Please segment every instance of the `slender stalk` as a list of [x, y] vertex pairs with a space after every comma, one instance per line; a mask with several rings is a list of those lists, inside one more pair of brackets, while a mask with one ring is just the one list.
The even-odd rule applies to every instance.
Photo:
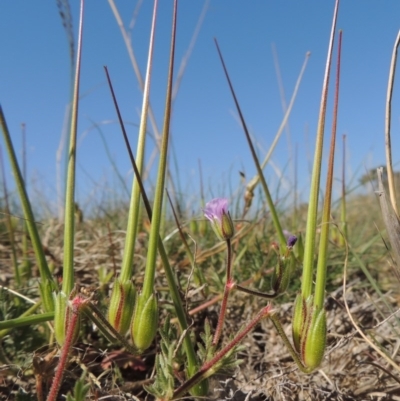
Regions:
[[[280, 126], [270, 147], [268, 152], [263, 161], [261, 165], [261, 170], [263, 170], [267, 164], [277, 144], [284, 129], [288, 123], [290, 114], [292, 110], [300, 85], [303, 76], [311, 53], [307, 52], [301, 69], [294, 88], [292, 96], [289, 103], [288, 108], [285, 104], [285, 113]], [[256, 186], [261, 179], [261, 176], [257, 170], [257, 175], [247, 184], [246, 188], [249, 193], [253, 193]]]
[[325, 196], [320, 240], [315, 288], [314, 305], [317, 310], [323, 306], [325, 295], [326, 273], [326, 268], [328, 256], [327, 254], [329, 235], [329, 224], [330, 220], [332, 189], [333, 179], [336, 136], [337, 121], [340, 78], [341, 47], [342, 41], [342, 31], [339, 31], [338, 53], [336, 81], [334, 105], [331, 139], [328, 167], [328, 174], [326, 184]]
[[228, 344], [220, 351], [209, 361], [204, 364], [195, 375], [188, 380], [177, 389], [175, 391], [172, 400], [176, 400], [180, 398], [184, 395], [196, 384], [212, 375], [216, 372], [215, 365], [230, 351], [237, 345], [238, 345], [247, 334], [264, 318], [271, 314], [271, 306], [267, 305], [261, 309], [261, 310], [251, 322]]
[[224, 72], [230, 88], [231, 93], [233, 97], [238, 114], [243, 127], [254, 162], [257, 170], [258, 176], [261, 181], [265, 195], [267, 199], [275, 229], [276, 229], [279, 240], [279, 242], [283, 249], [286, 245], [286, 239], [284, 235], [274, 203], [263, 174], [262, 169], [257, 156], [246, 124], [232, 84], [224, 61], [217, 41], [214, 39]]
[[[179, 323], [182, 332], [186, 332], [188, 326], [185, 311], [183, 307], [178, 287], [177, 287], [174, 273], [169, 263], [168, 257], [163, 244], [162, 240], [159, 235], [158, 240], [158, 249], [163, 265], [175, 310]], [[137, 177], [146, 211], [150, 222], [152, 222], [152, 210], [138, 170], [123, 122], [115, 97], [113, 97], [123, 135], [131, 162], [134, 172]], [[185, 335], [184, 340], [184, 346], [187, 358], [189, 375], [193, 375], [197, 368], [197, 358], [189, 335]], [[110, 88], [112, 90], [111, 80], [109, 80]]]
[[[104, 335], [107, 331], [109, 333], [123, 345], [130, 353], [134, 354], [138, 354], [138, 350], [127, 342], [126, 338], [117, 331], [108, 321], [103, 315], [96, 305], [89, 301], [84, 305], [83, 311], [88, 318], [93, 321], [96, 325], [102, 332]], [[105, 335], [110, 338], [107, 334]]]
[[37, 315], [32, 315], [41, 305], [40, 301], [33, 305], [18, 318], [0, 321], [0, 339], [7, 335], [11, 329], [13, 329], [17, 327], [30, 326], [41, 323], [54, 320], [54, 312], [48, 312]]
[[75, 68], [75, 79], [73, 93], [70, 132], [70, 140], [68, 156], [68, 164], [66, 188], [65, 209], [64, 245], [63, 281], [62, 286], [62, 290], [66, 295], [70, 294], [74, 285], [74, 241], [75, 219], [75, 205], [76, 151], [76, 140], [77, 132], [78, 112], [79, 94], [80, 74], [82, 47], [83, 26], [84, 4], [84, 0], [81, 0], [80, 7], [80, 15], [78, 41], [77, 58]]
[[[148, 55], [146, 74], [143, 90], [143, 99], [140, 123], [137, 147], [136, 160], [140, 176], [142, 175], [145, 155], [145, 151], [147, 123], [149, 108], [149, 100], [153, 55], [155, 32], [158, 4], [158, 0], [154, 0], [154, 4], [150, 37]], [[139, 222], [140, 187], [135, 174], [133, 180], [133, 185], [130, 203], [127, 229], [120, 276], [122, 282], [130, 280], [133, 272], [133, 260], [135, 245]]]
[[[108, 0], [108, 2], [116, 20], [117, 24], [119, 27], [130, 59], [137, 79], [140, 87], [144, 93], [145, 84], [142, 77], [139, 66], [136, 59], [131, 41], [131, 35], [127, 30], [124, 25], [120, 14], [115, 4], [114, 0]], [[157, 125], [153, 110], [149, 105], [149, 117], [156, 140], [157, 147], [159, 147], [161, 141], [161, 137]]]
[[328, 87], [334, 39], [339, 2], [339, 0], [336, 0], [332, 25], [326, 65], [322, 90], [322, 94], [319, 115], [316, 144], [313, 169], [312, 173], [309, 203], [307, 219], [303, 265], [302, 286], [301, 290], [303, 299], [307, 299], [311, 295], [312, 289], [312, 274], [314, 262], [314, 258], [317, 218], [321, 168], [325, 121]]
[[313, 370], [304, 366], [299, 356], [287, 337], [278, 317], [273, 313], [269, 316], [283, 341], [285, 345], [292, 357], [299, 369], [304, 373], [309, 373]]
[[393, 49], [391, 62], [389, 76], [387, 92], [386, 103], [385, 126], [385, 137], [386, 161], [389, 190], [390, 198], [394, 211], [399, 218], [399, 214], [397, 206], [396, 192], [394, 176], [392, 164], [391, 143], [391, 137], [390, 133], [391, 125], [391, 106], [394, 82], [397, 58], [397, 54], [400, 43], [400, 32], [399, 30]]
[[157, 254], [157, 250], [162, 210], [165, 176], [167, 161], [167, 154], [169, 138], [171, 111], [171, 102], [172, 86], [174, 67], [175, 44], [176, 28], [177, 2], [174, 0], [174, 12], [173, 16], [169, 68], [166, 99], [165, 106], [163, 131], [157, 180], [155, 196], [153, 207], [153, 214], [146, 265], [142, 294], [144, 299], [149, 298], [153, 293], [155, 273], [155, 266]]
[[[22, 245], [22, 252], [23, 256], [22, 263], [22, 273], [25, 279], [29, 279], [32, 275], [32, 264], [30, 260], [28, 255], [29, 251], [28, 241], [27, 224], [25, 220], [23, 224]], [[26, 138], [26, 124], [22, 122], [21, 126], [22, 136], [22, 175], [25, 183], [26, 182], [27, 176]]]
[[232, 249], [231, 240], [227, 238], [226, 243], [227, 248], [226, 277], [226, 281], [222, 303], [216, 330], [214, 336], [213, 341], [213, 345], [216, 345], [219, 341], [222, 332], [227, 306], [228, 298], [230, 293], [235, 286], [235, 285], [232, 279]]

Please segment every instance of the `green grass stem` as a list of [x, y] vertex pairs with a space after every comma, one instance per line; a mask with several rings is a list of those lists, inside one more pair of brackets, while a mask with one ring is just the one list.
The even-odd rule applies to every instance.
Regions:
[[7, 152], [10, 159], [11, 167], [21, 202], [25, 220], [39, 269], [39, 272], [42, 280], [46, 281], [51, 285], [46, 286], [47, 295], [43, 296], [43, 303], [46, 311], [50, 311], [54, 309], [54, 306], [51, 301], [52, 297], [51, 293], [55, 288], [51, 273], [46, 260], [36, 223], [25, 185], [23, 177], [21, 173], [6, 121], [1, 104], [0, 107], [0, 125], [5, 143]]
[[52, 321], [54, 318], [54, 312], [46, 312], [41, 314], [29, 316], [27, 315], [32, 313], [37, 310], [40, 304], [35, 304], [27, 311], [19, 317], [14, 319], [4, 320], [6, 321], [0, 321], [0, 338], [3, 338], [9, 331], [9, 329], [13, 329], [17, 327], [30, 326], [49, 321]]
[[21, 286], [21, 278], [16, 249], [15, 242], [14, 228], [12, 223], [10, 207], [9, 206], [9, 199], [7, 187], [2, 153], [0, 148], [0, 162], [1, 170], [3, 185], [3, 189], [5, 205], [6, 216], [6, 224], [8, 232], [10, 242], [11, 252], [11, 257], [12, 263], [14, 270], [14, 276], [17, 288]]

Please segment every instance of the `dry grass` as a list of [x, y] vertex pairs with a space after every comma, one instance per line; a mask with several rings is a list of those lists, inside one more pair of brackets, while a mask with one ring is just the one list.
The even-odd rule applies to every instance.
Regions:
[[[244, 361], [234, 374], [214, 378], [211, 384], [210, 399], [227, 400], [400, 400], [400, 384], [398, 373], [382, 361], [353, 327], [344, 306], [342, 280], [345, 250], [331, 243], [331, 262], [326, 303], [329, 329], [327, 352], [322, 367], [310, 375], [302, 374], [297, 368], [270, 321], [265, 321], [244, 340], [245, 350], [238, 355]], [[60, 394], [66, 394], [85, 370], [91, 386], [91, 399], [123, 400], [134, 399], [153, 399], [143, 391], [143, 384], [151, 383], [157, 343], [141, 357], [132, 356], [117, 345], [109, 345], [92, 324], [83, 322], [81, 339], [75, 346]], [[0, 400], [35, 400], [38, 383], [42, 384], [45, 395], [51, 381], [57, 361], [56, 344], [46, 345], [47, 325], [15, 329], [2, 341], [4, 353], [11, 362], [0, 367]], [[110, 227], [102, 220], [81, 222], [77, 227], [75, 264], [77, 282], [90, 293], [94, 293], [101, 309], [107, 305], [110, 281], [99, 286], [99, 269], [103, 268], [109, 273], [120, 267], [125, 234], [115, 224]], [[399, 364], [400, 360], [398, 354], [400, 326], [395, 322], [396, 316], [386, 320], [390, 313], [359, 270], [355, 261], [350, 256], [347, 298], [351, 313], [366, 334]], [[386, 299], [396, 311], [400, 301], [398, 287], [388, 267], [388, 254], [379, 238], [364, 247], [377, 233], [370, 216], [375, 207], [379, 218], [377, 206], [374, 199], [358, 196], [349, 203], [349, 229], [353, 248], [357, 251], [386, 290]], [[238, 331], [265, 302], [242, 293], [235, 293], [230, 300], [223, 341]], [[62, 245], [63, 226], [52, 220], [42, 226], [42, 237], [49, 261], [54, 264], [54, 274], [61, 277]], [[293, 301], [299, 282], [300, 269], [294, 276], [292, 290], [274, 303], [289, 337]], [[209, 278], [210, 299], [222, 289], [218, 287], [217, 273], [223, 261], [223, 254], [215, 254], [202, 261], [202, 267]], [[170, 241], [167, 246], [183, 288], [190, 273], [181, 245], [176, 241]], [[3, 236], [0, 252], [0, 285], [9, 287], [13, 286], [9, 244]], [[205, 317], [215, 326], [219, 306], [218, 302], [193, 316], [193, 329], [197, 336], [202, 331]], [[147, 232], [144, 228], [138, 238], [135, 283], [140, 286], [147, 243]], [[164, 307], [161, 319], [165, 318], [169, 305], [167, 286], [160, 267], [157, 282], [161, 303]], [[10, 294], [3, 290], [1, 294], [3, 315], [10, 319], [19, 310]], [[187, 300], [189, 310], [206, 302], [202, 291], [194, 291]], [[32, 297], [37, 296], [35, 277], [20, 291]], [[266, 221], [257, 225], [262, 241], [270, 230]], [[199, 252], [207, 251], [214, 242], [207, 239], [198, 243]], [[245, 278], [245, 265], [236, 268], [239, 278]], [[268, 260], [267, 255], [251, 255], [243, 263], [264, 257]], [[245, 238], [255, 242], [254, 230]], [[252, 245], [251, 252], [266, 252]]]

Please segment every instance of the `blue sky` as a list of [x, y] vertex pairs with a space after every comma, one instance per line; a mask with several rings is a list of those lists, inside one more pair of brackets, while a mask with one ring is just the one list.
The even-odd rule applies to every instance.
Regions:
[[[255, 170], [213, 42], [215, 36], [218, 40], [249, 128], [259, 146], [260, 153], [270, 145], [280, 124], [283, 113], [272, 49], [273, 44], [276, 49], [287, 103], [290, 98], [306, 53], [310, 50], [311, 56], [289, 121], [291, 149], [298, 148], [300, 189], [305, 196], [308, 183], [310, 158], [313, 154], [322, 82], [327, 51], [334, 1], [210, 0], [205, 18], [175, 101], [171, 126], [174, 150], [179, 163], [181, 190], [190, 202], [199, 195], [198, 161], [201, 160], [207, 196], [230, 195], [229, 187], [236, 188], [239, 183], [239, 171], [244, 171], [250, 180]], [[30, 190], [54, 201], [56, 197], [56, 153], [59, 145], [70, 94], [70, 65], [68, 44], [55, 1], [14, 1], [2, 2], [0, 14], [0, 99], [17, 151], [21, 151], [21, 123], [26, 122], [28, 175]], [[133, 124], [127, 125], [132, 145], [136, 141], [141, 103], [141, 93], [119, 29], [107, 1], [86, 0], [85, 10], [81, 88], [82, 97], [79, 114], [78, 182], [77, 199], [88, 207], [88, 202], [101, 200], [100, 189], [116, 190], [119, 186], [98, 131], [92, 128], [94, 122], [100, 126], [119, 171], [130, 186], [132, 173], [105, 78], [103, 66], [108, 66], [124, 119]], [[341, 1], [337, 28], [343, 29], [342, 74], [339, 109], [337, 163], [341, 163], [341, 135], [347, 134], [348, 179], [384, 162], [384, 114], [389, 66], [394, 41], [400, 26], [400, 2], [392, 0], [384, 1]], [[159, 128], [162, 123], [167, 71], [172, 0], [161, 0], [159, 8], [151, 99]], [[178, 14], [176, 72], [188, 46], [205, 1], [198, 0], [180, 0]], [[132, 32], [132, 42], [141, 71], [144, 76], [153, 1], [144, 0]], [[285, 173], [290, 184], [288, 135], [284, 132], [272, 159], [277, 169]], [[399, 91], [397, 82], [394, 90], [392, 127], [394, 152], [399, 148]], [[115, 1], [125, 23], [129, 24], [137, 1]], [[79, 1], [71, 0], [74, 31], [77, 35]], [[266, 175], [273, 186], [278, 182], [275, 170], [267, 166]], [[331, 119], [327, 119], [327, 146]], [[149, 156], [154, 145], [148, 140]], [[400, 160], [395, 152], [394, 161]]]

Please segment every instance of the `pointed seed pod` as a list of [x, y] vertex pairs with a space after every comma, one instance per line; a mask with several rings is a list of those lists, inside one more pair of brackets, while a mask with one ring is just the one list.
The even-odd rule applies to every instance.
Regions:
[[322, 308], [313, 312], [311, 321], [305, 340], [303, 357], [303, 361], [305, 366], [311, 369], [316, 369], [320, 365], [324, 355], [326, 344], [326, 315], [325, 310]]
[[115, 282], [112, 292], [108, 312], [108, 321], [121, 335], [125, 335], [130, 326], [134, 310], [136, 294], [136, 290], [133, 284], [130, 280], [123, 282], [118, 278]]
[[300, 352], [301, 337], [301, 333], [303, 329], [303, 324], [305, 320], [305, 303], [301, 294], [299, 293], [295, 299], [293, 316], [292, 323], [292, 335], [294, 346], [297, 352]]
[[307, 332], [310, 323], [312, 312], [312, 306], [313, 297], [311, 296], [305, 300], [299, 292], [296, 298], [294, 306], [294, 310], [292, 326], [292, 333], [293, 341], [295, 348], [297, 352], [302, 353], [305, 336]]
[[138, 348], [139, 352], [145, 351], [151, 344], [156, 334], [158, 325], [158, 309], [156, 296], [153, 294], [145, 300], [142, 293], [137, 296], [133, 321], [131, 328], [131, 334], [134, 345]]

